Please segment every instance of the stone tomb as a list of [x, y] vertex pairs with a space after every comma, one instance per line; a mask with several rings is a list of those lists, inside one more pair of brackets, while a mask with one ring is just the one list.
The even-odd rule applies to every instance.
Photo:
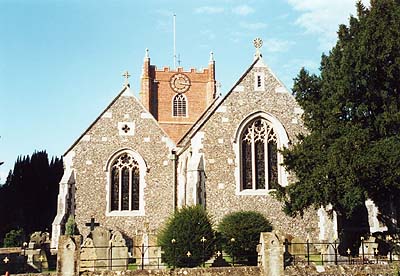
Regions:
[[113, 231], [111, 234], [109, 230], [101, 227], [97, 227], [91, 232], [90, 236], [85, 239], [81, 248], [81, 262], [80, 271], [116, 270], [126, 270], [128, 265], [128, 247], [126, 246], [126, 242], [122, 235], [119, 231]]
[[27, 264], [37, 270], [48, 269], [49, 265], [48, 263], [47, 256], [50, 252], [50, 244], [49, 233], [39, 231], [34, 233], [30, 236], [30, 240], [27, 247], [24, 247], [23, 253], [27, 258]]

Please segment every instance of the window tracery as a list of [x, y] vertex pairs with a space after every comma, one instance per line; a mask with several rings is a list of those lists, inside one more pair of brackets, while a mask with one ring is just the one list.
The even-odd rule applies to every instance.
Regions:
[[274, 189], [278, 183], [278, 161], [277, 136], [272, 127], [268, 122], [268, 121], [262, 118], [257, 118], [249, 123], [244, 129], [241, 136], [241, 190], [253, 190]]
[[187, 115], [187, 101], [185, 95], [181, 94], [178, 94], [174, 96], [173, 101], [173, 116], [176, 117], [186, 117]]
[[111, 166], [111, 200], [110, 211], [130, 211], [139, 210], [139, 190], [140, 174], [139, 165], [137, 161], [128, 153], [122, 153], [119, 157], [115, 159]]

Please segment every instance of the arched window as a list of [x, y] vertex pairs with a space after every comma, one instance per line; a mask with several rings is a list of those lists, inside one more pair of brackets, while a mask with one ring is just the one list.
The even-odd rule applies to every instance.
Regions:
[[243, 129], [240, 139], [241, 177], [241, 190], [253, 190], [274, 189], [278, 183], [278, 164], [277, 135], [272, 127], [267, 120], [259, 117], [249, 122]]
[[110, 211], [135, 211], [140, 209], [140, 171], [138, 162], [134, 159], [132, 155], [126, 152], [125, 152], [116, 157], [110, 167], [111, 172], [110, 177]]
[[173, 116], [176, 117], [186, 117], [187, 115], [187, 103], [186, 96], [182, 94], [178, 94], [174, 96], [173, 101]]

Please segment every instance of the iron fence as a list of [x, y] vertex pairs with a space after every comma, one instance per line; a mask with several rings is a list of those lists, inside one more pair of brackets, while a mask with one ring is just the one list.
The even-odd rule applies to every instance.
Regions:
[[[81, 247], [80, 271], [107, 270], [122, 270], [151, 269], [176, 268], [173, 266], [169, 266], [162, 261], [162, 252], [160, 246], [132, 246], [129, 250], [129, 257], [120, 257], [119, 254], [114, 254], [120, 249], [124, 249], [127, 248], [123, 246], [97, 247]], [[218, 267], [257, 266], [259, 263], [260, 256], [258, 254], [248, 255], [238, 255], [232, 256], [220, 251], [216, 251], [211, 258], [206, 259], [203, 252], [203, 256], [200, 256], [201, 260], [201, 264], [189, 254], [182, 256], [176, 255], [174, 263], [177, 263], [178, 258], [179, 260], [185, 259], [184, 263], [189, 267]], [[86, 249], [97, 251], [98, 256], [90, 258], [85, 257], [82, 253]], [[99, 257], [99, 255], [103, 255], [103, 257]]]
[[379, 246], [374, 242], [368, 242], [361, 239], [360, 247], [357, 252], [348, 249], [340, 255], [339, 248], [339, 242], [319, 242], [313, 243], [307, 242], [303, 243], [297, 242], [290, 242], [286, 239], [283, 244], [284, 246], [284, 267], [301, 263], [309, 265], [311, 262], [317, 265], [332, 264], [338, 265], [343, 264], [353, 265], [351, 264], [385, 264], [395, 262], [400, 262], [400, 255], [398, 249], [399, 244], [386, 244]]

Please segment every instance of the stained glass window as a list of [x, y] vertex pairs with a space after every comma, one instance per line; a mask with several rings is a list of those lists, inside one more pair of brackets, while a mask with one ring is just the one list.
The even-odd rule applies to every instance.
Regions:
[[277, 140], [276, 135], [273, 129], [266, 120], [259, 118], [246, 125], [241, 137], [241, 166], [242, 182], [241, 189], [246, 190], [271, 189], [275, 188], [278, 183], [278, 161]]
[[126, 211], [139, 210], [139, 181], [140, 177], [139, 170], [139, 166], [136, 160], [132, 156], [127, 153], [123, 153], [114, 161], [111, 167], [111, 211]]

